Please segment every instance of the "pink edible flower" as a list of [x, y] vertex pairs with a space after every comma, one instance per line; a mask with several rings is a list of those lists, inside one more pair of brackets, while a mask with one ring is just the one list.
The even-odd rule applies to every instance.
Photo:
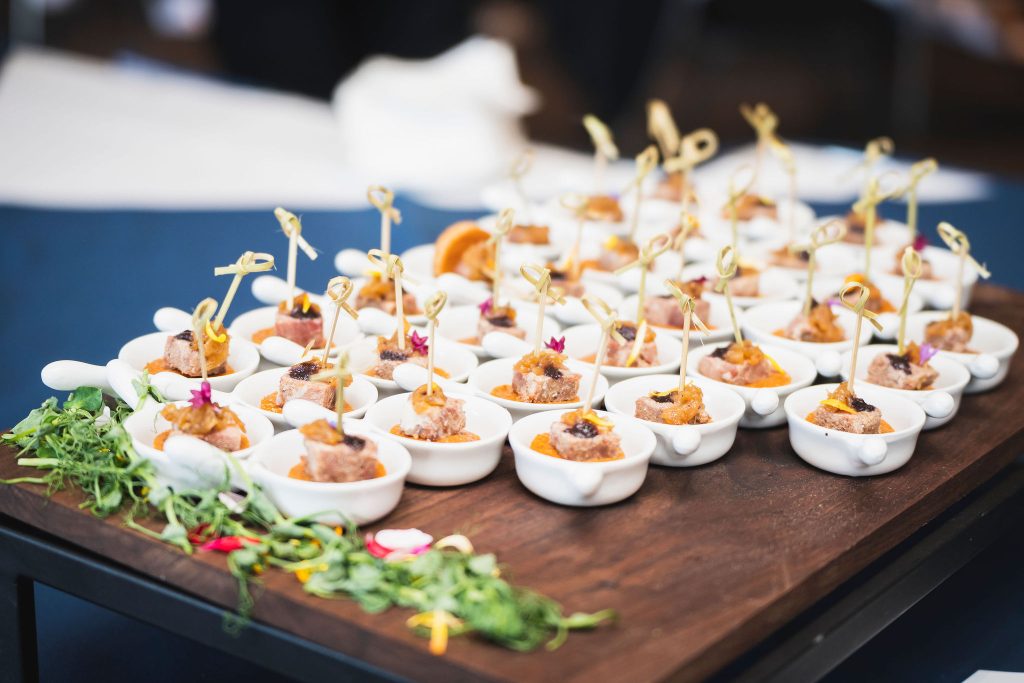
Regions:
[[413, 331], [410, 337], [410, 342], [412, 346], [412, 350], [419, 355], [426, 355], [428, 351], [428, 337], [419, 335], [416, 331]]
[[200, 546], [200, 549], [206, 551], [215, 551], [229, 553], [244, 548], [246, 543], [259, 543], [258, 539], [240, 536], [223, 536], [211, 540]]
[[708, 280], [707, 276], [701, 276], [692, 280], [691, 282], [701, 285], [704, 285]]
[[920, 346], [919, 355], [920, 365], [923, 366], [933, 357], [937, 354], [938, 350], [937, 348], [928, 343], [924, 343]]
[[841, 300], [837, 297], [830, 297], [826, 302], [827, 305], [831, 307], [835, 306], [842, 305]]
[[545, 344], [546, 348], [556, 352], [557, 353], [562, 353], [565, 348], [565, 337], [558, 338], [552, 337]]
[[489, 298], [477, 306], [479, 309], [481, 315], [486, 317], [493, 309], [493, 298]]
[[367, 534], [365, 541], [366, 549], [372, 556], [390, 561], [400, 560], [419, 555], [428, 551], [433, 541], [433, 537], [417, 529], [385, 529], [373, 534]]
[[922, 233], [918, 233], [915, 237], [912, 246], [915, 251], [920, 252], [928, 245], [928, 240], [926, 236]]
[[202, 382], [200, 390], [191, 390], [192, 398], [188, 400], [193, 408], [199, 408], [207, 404], [212, 404], [212, 391], [210, 382]]

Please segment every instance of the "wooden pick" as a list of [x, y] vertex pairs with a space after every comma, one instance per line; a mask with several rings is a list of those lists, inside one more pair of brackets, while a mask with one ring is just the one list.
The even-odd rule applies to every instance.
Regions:
[[197, 305], [192, 314], [192, 326], [197, 344], [202, 379], [203, 383], [208, 381], [208, 372], [204, 337], [209, 330], [210, 320], [217, 311], [218, 303], [214, 298], [205, 298]]
[[523, 185], [523, 179], [529, 172], [532, 168], [534, 160], [534, 151], [531, 149], [526, 149], [513, 163], [509, 171], [509, 175], [513, 183], [517, 195], [523, 207], [528, 222], [532, 224], [532, 210], [531, 203]]
[[[854, 393], [854, 381], [863, 320], [866, 318], [878, 331], [882, 331], [882, 325], [878, 322], [877, 315], [865, 307], [871, 294], [869, 289], [860, 282], [849, 282], [841, 291], [839, 297], [841, 303], [856, 314], [856, 320], [848, 382], [847, 383], [851, 393]], [[855, 303], [849, 303], [847, 295], [855, 292], [859, 294]]]
[[898, 188], [892, 188], [884, 191], [880, 189], [881, 180], [887, 177], [894, 177], [895, 174], [890, 172], [879, 176], [870, 178], [865, 189], [865, 193], [852, 207], [854, 212], [865, 217], [865, 266], [864, 273], [865, 277], [870, 277], [871, 255], [873, 244], [874, 229], [877, 219], [877, 206], [900, 193]]
[[813, 298], [813, 279], [816, 268], [816, 251], [821, 247], [838, 242], [844, 238], [847, 228], [842, 218], [834, 218], [817, 227], [811, 234], [808, 243], [804, 245], [790, 245], [789, 249], [791, 253], [796, 254], [803, 252], [808, 252], [808, 271], [806, 287], [806, 294], [802, 314], [806, 317], [810, 315]]
[[858, 166], [864, 169], [865, 179], [862, 195], [867, 193], [867, 186], [871, 179], [874, 168], [878, 161], [887, 156], [892, 154], [894, 150], [894, 144], [891, 138], [883, 136], [869, 140], [865, 147], [862, 161]]
[[614, 310], [604, 301], [596, 296], [584, 295], [582, 299], [583, 305], [601, 328], [601, 334], [598, 351], [595, 358], [594, 374], [584, 407], [588, 412], [592, 407], [594, 394], [600, 375], [600, 370], [603, 364], [609, 339], [615, 339], [617, 343], [624, 344], [627, 340], [616, 330], [616, 320]]
[[514, 221], [514, 210], [506, 207], [500, 214], [492, 235], [488, 241], [494, 246], [494, 267], [492, 275], [492, 303], [495, 307], [499, 306], [501, 281], [503, 273], [501, 263], [501, 247], [505, 236], [511, 231]]
[[738, 254], [732, 247], [727, 245], [721, 249], [717, 257], [716, 268], [719, 277], [719, 281], [714, 289], [718, 292], [724, 294], [730, 316], [736, 343], [742, 343], [743, 339], [741, 330], [736, 317], [731, 292], [728, 285], [730, 280], [738, 273]]
[[405, 346], [405, 315], [404, 308], [402, 278], [404, 271], [404, 265], [399, 256], [394, 254], [387, 255], [381, 250], [375, 249], [369, 251], [367, 255], [370, 262], [389, 279], [393, 280], [396, 302], [396, 320], [397, 326], [396, 333], [398, 348], [404, 350]]
[[447, 302], [447, 294], [443, 291], [437, 291], [426, 302], [424, 308], [424, 313], [429, 322], [428, 329], [428, 372], [427, 395], [432, 395], [433, 382], [435, 369], [434, 362], [437, 318]]
[[904, 278], [904, 287], [901, 304], [899, 311], [898, 351], [902, 355], [905, 351], [905, 341], [906, 321], [908, 313], [908, 305], [911, 292], [916, 281], [922, 276], [922, 259], [920, 253], [911, 246], [907, 246], [904, 250], [901, 260], [901, 267]]
[[336, 428], [339, 435], [344, 437], [343, 419], [345, 402], [344, 397], [345, 380], [352, 376], [349, 366], [349, 355], [347, 351], [340, 354], [333, 368], [326, 368], [312, 376], [310, 380], [328, 382], [335, 377], [337, 381], [335, 406], [337, 415]]
[[[679, 231], [672, 246], [679, 254], [679, 267], [676, 279], [681, 279], [686, 263], [685, 246], [688, 239], [700, 226], [698, 215], [700, 210], [700, 203], [696, 194], [689, 190], [684, 196], [691, 201], [685, 201], [680, 213]], [[697, 212], [692, 212], [689, 206], [691, 202], [697, 206]]]
[[681, 211], [686, 200], [686, 189], [690, 187], [689, 174], [697, 165], [711, 158], [718, 151], [718, 139], [714, 131], [708, 128], [702, 128], [691, 132], [682, 138], [679, 144], [679, 151], [678, 156], [664, 160], [663, 167], [667, 173], [677, 172], [681, 173], [681, 185], [684, 191], [681, 196]]
[[638, 229], [643, 197], [643, 182], [650, 173], [657, 166], [658, 158], [658, 153], [656, 145], [650, 145], [635, 157], [636, 167], [636, 173], [630, 184], [625, 188], [624, 193], [631, 188], [635, 188], [635, 199], [630, 231], [630, 240], [635, 243]]
[[685, 387], [685, 382], [688, 358], [689, 340], [691, 324], [696, 326], [701, 334], [710, 334], [710, 330], [695, 312], [696, 302], [691, 296], [681, 290], [677, 284], [671, 280], [665, 280], [664, 284], [668, 290], [677, 300], [684, 316], [684, 322], [682, 338], [682, 347], [680, 369], [680, 379], [678, 389], [681, 395]]
[[[385, 261], [391, 254], [391, 232], [392, 224], [400, 224], [402, 219], [400, 211], [393, 206], [394, 194], [391, 190], [382, 186], [376, 185], [368, 187], [367, 196], [368, 200], [380, 213], [381, 218], [380, 229], [380, 250], [384, 255]], [[388, 277], [382, 273], [382, 277]]]
[[908, 182], [901, 194], [907, 201], [906, 223], [909, 229], [912, 243], [917, 234], [918, 207], [917, 202], [917, 186], [924, 177], [938, 170], [938, 162], [933, 158], [927, 158], [913, 164], [910, 169]]
[[599, 195], [604, 192], [604, 177], [608, 162], [618, 159], [619, 153], [609, 128], [594, 115], [588, 114], [583, 118], [583, 124], [590, 136], [595, 149], [595, 187], [594, 194]]
[[964, 269], [966, 264], [970, 263], [983, 279], [988, 279], [991, 274], [985, 266], [977, 262], [970, 254], [970, 244], [967, 235], [947, 222], [940, 222], [937, 229], [940, 237], [955, 255], [959, 257], [956, 288], [956, 294], [951, 314], [954, 319], [958, 316], [961, 308]]
[[326, 293], [335, 307], [329, 336], [326, 342], [321, 364], [325, 366], [331, 349], [341, 311], [343, 310], [354, 319], [358, 319], [358, 311], [347, 303], [353, 292], [354, 286], [350, 279], [344, 276], [337, 276], [328, 281]]
[[647, 102], [647, 131], [650, 137], [656, 141], [664, 159], [668, 159], [677, 153], [681, 140], [680, 134], [667, 104], [662, 99], [652, 99]]
[[538, 297], [538, 307], [534, 345], [534, 353], [539, 353], [542, 347], [543, 339], [543, 327], [545, 308], [549, 302], [553, 305], [566, 303], [560, 289], [551, 287], [551, 279], [550, 270], [537, 264], [525, 264], [520, 267], [520, 273], [534, 288]]
[[740, 105], [740, 111], [745, 120], [754, 128], [757, 138], [755, 164], [753, 176], [755, 183], [758, 179], [762, 166], [764, 154], [774, 143], [778, 142], [775, 134], [778, 124], [778, 117], [767, 104], [761, 102], [752, 107], [745, 103]]
[[316, 260], [318, 254], [301, 235], [302, 227], [300, 220], [292, 213], [278, 206], [274, 212], [285, 234], [289, 240], [287, 275], [289, 294], [287, 301], [287, 305], [289, 312], [294, 304], [294, 294], [296, 274], [297, 249], [301, 248], [310, 260]]
[[789, 210], [787, 223], [790, 243], [794, 240], [796, 232], [795, 221], [796, 213], [795, 209], [797, 198], [797, 179], [795, 158], [790, 147], [778, 139], [773, 137], [770, 143], [770, 149], [782, 165], [789, 179]]
[[585, 223], [587, 199], [584, 195], [573, 193], [561, 196], [560, 203], [563, 207], [573, 212], [577, 220], [577, 227], [573, 247], [567, 256], [563, 266], [565, 270], [571, 270], [572, 280], [578, 280], [580, 272], [580, 249], [582, 238], [582, 233]]
[[[756, 169], [748, 164], [743, 164], [735, 169], [729, 180], [728, 187], [728, 196], [726, 207], [729, 211], [730, 217], [732, 241], [731, 245], [734, 251], [738, 251], [738, 201], [750, 191], [756, 179]], [[750, 176], [744, 184], [739, 182], [742, 174], [750, 171]]]
[[255, 272], [264, 272], [273, 269], [275, 265], [273, 256], [266, 253], [257, 253], [250, 251], [245, 251], [234, 264], [214, 269], [214, 275], [218, 276], [230, 274], [234, 276], [217, 313], [213, 325], [214, 329], [219, 329], [231, 304], [241, 282], [245, 275]]
[[634, 268], [640, 268], [640, 280], [638, 292], [638, 307], [636, 321], [638, 325], [644, 321], [645, 284], [649, 268], [654, 263], [655, 259], [669, 249], [672, 243], [672, 237], [666, 233], [655, 236], [646, 242], [641, 249], [636, 260], [616, 270], [614, 273], [617, 277]]

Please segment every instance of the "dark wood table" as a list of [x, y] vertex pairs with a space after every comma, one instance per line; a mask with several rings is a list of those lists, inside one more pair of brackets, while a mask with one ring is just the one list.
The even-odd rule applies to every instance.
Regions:
[[[496, 552], [513, 581], [552, 596], [570, 611], [619, 610], [619, 623], [586, 633], [576, 633], [556, 652], [513, 653], [470, 637], [453, 639], [446, 657], [431, 657], [424, 642], [405, 628], [406, 610], [368, 616], [353, 603], [308, 597], [294, 578], [272, 570], [258, 596], [254, 624], [236, 638], [220, 631], [221, 608], [234, 606], [236, 589], [220, 555], [200, 553], [192, 557], [123, 527], [118, 519], [99, 520], [76, 508], [81, 498], [73, 491], [46, 498], [39, 486], [0, 486], [0, 597], [6, 604], [0, 619], [0, 662], [25, 654], [19, 675], [33, 675], [30, 581], [40, 581], [301, 678], [339, 680], [342, 675], [441, 680], [695, 680], [710, 677], [793, 680], [819, 677], [963, 564], [1011, 521], [1023, 518], [1024, 472], [1013, 463], [1024, 445], [1024, 365], [1018, 362], [1000, 389], [965, 399], [959, 415], [949, 426], [923, 434], [910, 464], [892, 474], [863, 480], [835, 476], [806, 466], [790, 449], [786, 429], [741, 432], [731, 453], [716, 463], [695, 469], [652, 468], [643, 489], [627, 502], [599, 509], [564, 509], [534, 497], [517, 482], [510, 453], [493, 475], [475, 485], [441, 490], [409, 486], [399, 508], [385, 521], [388, 527], [417, 526], [438, 537], [455, 531], [469, 535], [479, 550]], [[972, 311], [1024, 332], [1024, 295], [993, 286], [979, 286]], [[22, 474], [8, 449], [0, 452], [0, 479]]]

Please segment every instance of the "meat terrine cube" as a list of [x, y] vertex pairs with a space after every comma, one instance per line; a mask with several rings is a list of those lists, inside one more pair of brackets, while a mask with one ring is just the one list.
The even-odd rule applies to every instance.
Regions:
[[[186, 330], [176, 335], [168, 337], [165, 344], [163, 357], [166, 365], [182, 375], [190, 377], [200, 377], [202, 373], [201, 368], [198, 348], [194, 346], [194, 335], [192, 331]], [[226, 361], [215, 366], [207, 368], [207, 375], [216, 376], [224, 373], [226, 369]]]
[[711, 418], [704, 407], [701, 390], [695, 385], [691, 383], [686, 386], [681, 399], [677, 390], [666, 393], [655, 393], [637, 398], [635, 405], [635, 416], [640, 419], [659, 423], [676, 425], [689, 424], [705, 424], [710, 422]]
[[479, 339], [483, 339], [483, 337], [492, 332], [502, 332], [511, 335], [520, 339], [525, 339], [526, 331], [517, 326], [514, 317], [499, 314], [494, 316], [487, 316], [481, 315], [478, 323], [477, 334]]
[[[670, 295], [648, 297], [644, 303], [644, 317], [652, 324], [667, 327], [682, 328], [684, 324], [684, 314], [675, 298]], [[709, 321], [710, 303], [702, 299], [695, 299], [694, 313], [703, 321]]]
[[290, 340], [303, 347], [312, 342], [314, 347], [322, 347], [325, 343], [323, 335], [323, 320], [319, 307], [308, 301], [308, 296], [304, 294], [294, 300], [290, 311], [287, 307], [287, 301], [279, 305], [275, 320], [275, 334]]
[[773, 367], [766, 357], [754, 362], [731, 362], [727, 358], [729, 347], [724, 346], [701, 358], [698, 364], [698, 371], [703, 375], [712, 379], [726, 383], [744, 386], [766, 379], [772, 374]]
[[512, 386], [514, 392], [520, 400], [533, 403], [545, 403], [568, 402], [578, 399], [581, 374], [573, 372], [564, 365], [564, 357], [552, 351], [529, 354], [516, 363], [514, 367]]
[[303, 441], [307, 452], [302, 458], [307, 473], [315, 482], [351, 482], [371, 479], [377, 476], [377, 446], [371, 439], [345, 433], [340, 443], [331, 444], [308, 438]]
[[552, 447], [565, 459], [583, 462], [614, 459], [621, 456], [621, 437], [613, 431], [602, 431], [590, 422], [581, 419], [571, 425], [561, 420], [554, 422], [550, 428], [549, 437]]
[[[608, 341], [605, 362], [609, 365], [619, 367], [626, 367], [628, 358], [636, 340], [637, 328], [635, 324], [627, 322], [617, 324], [617, 330], [624, 339], [626, 343], [620, 343], [613, 338]], [[653, 331], [648, 329], [645, 335], [644, 341], [641, 346], [639, 355], [635, 361], [630, 367], [650, 367], [658, 364], [658, 350], [655, 341], [655, 335]]]
[[281, 377], [279, 384], [277, 402], [280, 407], [288, 401], [295, 399], [307, 400], [331, 409], [335, 408], [336, 392], [335, 382], [314, 381], [310, 378], [321, 370], [320, 362], [314, 360], [302, 362], [290, 367]]
[[418, 389], [403, 408], [399, 428], [405, 435], [422, 440], [436, 441], [462, 432], [466, 426], [466, 416], [463, 406], [464, 400], [444, 396], [440, 389], [435, 387], [439, 405], [427, 403], [431, 399], [419, 400], [416, 393], [424, 394]]
[[823, 428], [858, 434], [879, 434], [881, 429], [881, 412], [873, 406], [863, 404], [867, 407], [863, 410], [851, 413], [832, 409], [826, 406], [818, 406], [811, 416], [811, 421]]
[[878, 354], [869, 365], [868, 372], [868, 382], [882, 386], [904, 390], [921, 390], [930, 388], [938, 376], [938, 372], [929, 365], [922, 366], [912, 362], [907, 354], [902, 355], [894, 354]]

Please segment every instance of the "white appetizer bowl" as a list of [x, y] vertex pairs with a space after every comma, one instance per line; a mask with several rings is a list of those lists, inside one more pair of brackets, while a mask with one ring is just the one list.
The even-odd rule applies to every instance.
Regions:
[[[687, 379], [701, 389], [706, 410], [712, 419], [710, 423], [698, 425], [672, 425], [644, 420], [640, 421], [657, 436], [657, 445], [651, 460], [654, 464], [676, 467], [692, 467], [709, 463], [725, 455], [733, 445], [740, 420], [746, 409], [746, 404], [738, 394], [707, 378]], [[606, 407], [610, 412], [634, 418], [636, 400], [655, 391], [665, 391], [677, 388], [679, 380], [678, 375], [657, 375], [633, 378], [621, 382], [612, 387], [605, 398]]]
[[[831, 244], [821, 247], [816, 254], [816, 264], [815, 277], [841, 277], [845, 274], [854, 271], [862, 261], [857, 259], [854, 253], [840, 244]], [[771, 267], [782, 271], [802, 282], [806, 281], [808, 273], [807, 266], [795, 267], [777, 264], [772, 262], [773, 252], [788, 247], [792, 244], [807, 244], [808, 238], [807, 233], [803, 233], [792, 243], [787, 240], [773, 240], [760, 242], [748, 252], [753, 259], [767, 264]]]
[[[255, 346], [245, 340], [231, 338], [227, 363], [233, 369], [231, 373], [208, 378], [212, 389], [229, 392], [241, 381], [255, 372], [260, 362], [260, 355]], [[118, 357], [138, 372], [142, 372], [148, 363], [163, 357], [165, 343], [170, 334], [162, 332], [155, 332], [134, 339], [128, 342], [119, 350]], [[189, 378], [170, 371], [173, 376], [181, 377], [198, 389], [202, 382], [202, 378]]]
[[[266, 343], [271, 339], [284, 339], [272, 334], [258, 344], [252, 341], [253, 335], [259, 331], [274, 327], [278, 308], [274, 306], [266, 306], [249, 311], [235, 318], [228, 330], [233, 339], [242, 339], [255, 345], [259, 350], [262, 356], [273, 363], [279, 363], [282, 359], [272, 351], [274, 342]], [[361, 334], [358, 323], [343, 312], [339, 317], [333, 342], [336, 347], [345, 346], [360, 338]], [[330, 326], [334, 316], [333, 307], [321, 309], [324, 329], [322, 335], [326, 339], [330, 332]]]
[[300, 458], [305, 452], [304, 437], [296, 428], [282, 432], [255, 449], [246, 465], [253, 480], [260, 485], [273, 503], [286, 515], [292, 517], [314, 516], [320, 522], [334, 524], [344, 524], [350, 521], [362, 526], [384, 518], [398, 505], [411, 464], [411, 456], [402, 445], [392, 440], [384, 439], [368, 430], [346, 420], [345, 432], [373, 440], [377, 446], [377, 458], [386, 470], [384, 476], [356, 482], [320, 482], [295, 479], [288, 476], [288, 472], [300, 462]]
[[[186, 489], [220, 487], [227, 479], [236, 484], [241, 482], [240, 474], [235, 467], [238, 462], [244, 460], [259, 446], [273, 437], [274, 425], [258, 411], [237, 403], [227, 406], [236, 413], [246, 427], [246, 435], [250, 442], [250, 446], [230, 454], [196, 437], [181, 435], [169, 437], [164, 444], [164, 450], [159, 450], [152, 445], [156, 436], [170, 428], [170, 423], [159, 414], [166, 405], [148, 400], [143, 407], [125, 420], [124, 426], [132, 440], [133, 447], [140, 456], [152, 462], [159, 482], [180, 491]], [[181, 401], [175, 405], [185, 405], [188, 401]]]
[[512, 418], [505, 408], [484, 399], [464, 394], [447, 394], [451, 397], [463, 399], [466, 413], [466, 430], [480, 436], [478, 441], [451, 443], [438, 443], [414, 439], [391, 433], [391, 428], [400, 423], [402, 411], [410, 396], [405, 393], [384, 398], [372, 406], [367, 412], [365, 420], [373, 429], [387, 438], [396, 440], [408, 449], [412, 457], [411, 469], [407, 477], [409, 482], [430, 486], [457, 486], [477, 481], [489, 475], [497, 466], [500, 460], [505, 439], [512, 425]]
[[[925, 246], [921, 256], [930, 264], [932, 277], [917, 280], [914, 289], [930, 308], [945, 310], [952, 308], [956, 295], [956, 281], [959, 263], [959, 258], [949, 250], [933, 246]], [[903, 253], [898, 247], [887, 251], [881, 262], [891, 264], [891, 268], [885, 268], [883, 273], [878, 276], [878, 280], [893, 281], [899, 284], [894, 286], [902, 286], [903, 276], [895, 267], [898, 256]], [[960, 306], [968, 309], [974, 286], [979, 278], [977, 271], [968, 264], [964, 267]]]
[[[435, 352], [435, 367], [442, 369], [449, 374], [448, 380], [457, 383], [465, 382], [471, 371], [480, 363], [475, 353], [462, 345], [439, 336], [436, 341], [437, 345]], [[380, 396], [390, 396], [401, 390], [396, 382], [364, 373], [379, 362], [376, 337], [369, 337], [356, 342], [350, 349], [350, 366], [354, 372], [358, 372], [376, 387]]]
[[[995, 321], [972, 314], [973, 332], [969, 347], [978, 353], [958, 353], [947, 351], [939, 351], [937, 357], [955, 360], [965, 366], [971, 374], [971, 378], [964, 391], [968, 394], [979, 393], [995, 388], [1006, 378], [1013, 357], [1019, 345], [1019, 338], [1011, 329]], [[924, 340], [924, 332], [927, 324], [947, 317], [949, 312], [937, 311], [927, 311], [908, 316], [906, 333], [907, 339]]]
[[[564, 409], [574, 409], [582, 407], [593, 381], [593, 366], [572, 360], [567, 360], [566, 365], [570, 370], [581, 374], [579, 389], [580, 400], [566, 403], [534, 403], [505, 399], [494, 396], [490, 393], [496, 386], [512, 384], [513, 368], [518, 359], [512, 358], [502, 358], [483, 363], [470, 374], [468, 384], [473, 393], [480, 397], [493, 402], [508, 410], [514, 421], [536, 412]], [[608, 390], [608, 379], [599, 374], [591, 407], [599, 405]]]
[[[239, 383], [232, 393], [236, 399], [251, 408], [258, 411], [278, 427], [287, 427], [288, 423], [281, 412], [262, 410], [260, 406], [263, 398], [278, 391], [281, 378], [290, 368], [275, 368], [256, 373]], [[362, 377], [354, 377], [350, 385], [345, 387], [344, 400], [353, 408], [344, 414], [350, 418], [360, 418], [377, 399], [378, 393], [375, 386]]]
[[[477, 338], [480, 309], [476, 306], [465, 305], [448, 308], [438, 318], [437, 333], [448, 341], [454, 342], [476, 354], [478, 358], [490, 358], [478, 338], [476, 343], [469, 343], [463, 340]], [[537, 309], [536, 305], [513, 301], [508, 304], [516, 310], [516, 321], [519, 327], [526, 332], [526, 341], [532, 345], [535, 337]], [[561, 326], [545, 314], [542, 326], [542, 341], [546, 341], [553, 336], [557, 336]]]
[[[760, 271], [759, 286], [759, 295], [754, 297], [744, 296], [732, 296], [733, 305], [741, 310], [763, 303], [773, 301], [783, 301], [797, 298], [800, 294], [800, 289], [796, 280], [792, 275], [782, 269], [771, 267], [765, 267]], [[715, 265], [710, 263], [703, 263], [689, 266], [683, 270], [682, 279], [687, 281], [706, 276], [712, 284], [717, 277]], [[725, 296], [712, 290], [705, 294], [705, 298], [715, 306], [726, 306]]]
[[[710, 314], [709, 319], [703, 321], [711, 330], [710, 334], [703, 334], [694, 327], [691, 328], [690, 337], [692, 344], [696, 339], [705, 342], [714, 342], [723, 340], [733, 337], [732, 325], [727, 306], [721, 297], [708, 298]], [[626, 298], [618, 309], [621, 316], [627, 319], [633, 319], [636, 315], [638, 308], [638, 295], [634, 294]], [[660, 335], [664, 333], [681, 340], [683, 334], [682, 328], [668, 327], [657, 325], [652, 325], [653, 329]], [[737, 311], [738, 320], [741, 316], [741, 312]], [[658, 293], [662, 292], [663, 288], [658, 287]]]
[[[814, 361], [819, 374], [828, 377], [835, 377], [841, 369], [841, 354], [852, 348], [854, 335], [856, 330], [856, 315], [841, 305], [832, 307], [838, 322], [845, 332], [846, 339], [839, 342], [827, 343], [804, 342], [776, 335], [775, 331], [785, 328], [802, 310], [803, 301], [789, 301], [768, 303], [753, 307], [744, 311], [741, 320], [741, 327], [745, 336], [759, 344], [768, 344], [797, 352]], [[868, 324], [862, 324], [860, 342], [864, 346], [870, 341], [873, 328]]]
[[[551, 315], [564, 325], [573, 325], [586, 324], [593, 319], [583, 305], [581, 297], [565, 296], [566, 304], [547, 307]], [[587, 294], [600, 298], [614, 308], [618, 307], [622, 300], [622, 293], [616, 288], [584, 276], [581, 280]]]
[[[880, 332], [876, 332], [877, 336], [886, 339], [894, 338], [897, 333], [899, 322], [899, 317], [897, 313], [903, 297], [903, 279], [889, 278], [882, 276], [876, 277], [872, 275], [872, 282], [877, 286], [883, 297], [891, 303], [895, 310], [891, 312], [882, 313], [878, 314], [878, 320], [884, 329]], [[839, 277], [824, 277], [813, 280], [813, 296], [818, 301], [825, 301], [838, 296], [839, 292], [843, 289], [845, 278]], [[912, 314], [922, 310], [924, 303], [922, 299], [916, 292], [912, 291], [908, 299], [908, 313]]]
[[791, 445], [801, 459], [820, 469], [845, 476], [867, 476], [887, 473], [905, 465], [913, 454], [917, 440], [926, 420], [925, 412], [915, 402], [879, 387], [863, 383], [855, 386], [858, 396], [882, 411], [882, 419], [892, 426], [894, 432], [882, 434], [854, 434], [827, 429], [808, 421], [807, 416], [839, 385], [827, 384], [804, 388], [790, 395], [784, 406], [788, 422]]
[[[656, 334], [655, 342], [658, 352], [658, 364], [648, 367], [619, 367], [603, 364], [600, 372], [606, 377], [611, 385], [622, 380], [637, 376], [669, 373], [679, 368], [682, 347], [679, 339], [655, 329]], [[596, 324], [572, 326], [562, 332], [565, 339], [565, 353], [585, 366], [593, 368], [593, 363], [581, 359], [597, 353], [602, 335], [600, 327]]]
[[788, 396], [798, 390], [808, 386], [815, 380], [817, 374], [814, 363], [800, 353], [774, 345], [758, 344], [764, 353], [771, 357], [790, 377], [790, 383], [777, 387], [754, 388], [730, 384], [705, 377], [698, 369], [701, 359], [721, 347], [727, 346], [732, 342], [724, 342], [691, 349], [687, 363], [687, 375], [695, 379], [703, 379], [721, 387], [734, 391], [745, 402], [746, 408], [738, 426], [746, 428], [767, 428], [782, 424], [786, 420], [782, 404]]
[[620, 435], [624, 459], [600, 462], [579, 462], [551, 456], [533, 450], [530, 445], [536, 435], [548, 432], [552, 423], [560, 419], [569, 410], [536, 412], [520, 420], [512, 427], [509, 438], [514, 455], [517, 476], [526, 488], [540, 497], [561, 505], [587, 507], [612, 504], [628, 498], [640, 488], [646, 478], [649, 462], [657, 444], [655, 434], [637, 419], [597, 410], [598, 415], [613, 422], [615, 431]]
[[[898, 354], [898, 345], [875, 344], [861, 347], [858, 352], [858, 364], [855, 386], [867, 384], [906, 398], [918, 404], [924, 411], [927, 418], [923, 430], [930, 430], [941, 426], [953, 419], [959, 409], [964, 390], [971, 378], [970, 374], [964, 366], [952, 359], [943, 357], [939, 353], [928, 362], [939, 374], [931, 389], [923, 390], [902, 390], [873, 384], [868, 379], [868, 369], [874, 359], [881, 354]], [[848, 380], [852, 351], [848, 351], [841, 357], [842, 376], [844, 380]]]

